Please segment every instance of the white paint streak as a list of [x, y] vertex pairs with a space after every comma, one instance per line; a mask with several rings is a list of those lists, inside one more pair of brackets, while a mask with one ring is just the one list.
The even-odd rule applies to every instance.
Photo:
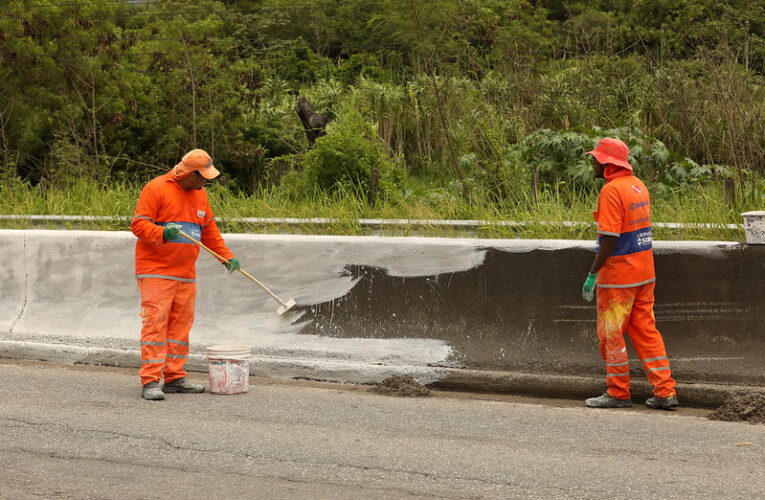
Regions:
[[[0, 231], [0, 240], [28, 237], [29, 247], [28, 257], [38, 264], [30, 278], [31, 292], [11, 295], [29, 298], [28, 313], [20, 320], [8, 339], [46, 337], [85, 339], [107, 349], [115, 341], [138, 341], [140, 327], [138, 294], [133, 272], [134, 236], [128, 232], [42, 231]], [[451, 245], [449, 240], [435, 242], [424, 238], [413, 246], [404, 238], [391, 242], [381, 238], [351, 238], [227, 235], [227, 243], [243, 262], [243, 267], [270, 286], [285, 299], [294, 297], [301, 306], [339, 301], [360, 281], [347, 273], [349, 266], [367, 266], [382, 269], [395, 276], [415, 276], [457, 272], [471, 269], [483, 263], [485, 251], [472, 244]], [[305, 324], [301, 311], [281, 317], [274, 313], [279, 304], [254, 285], [237, 274], [230, 275], [217, 261], [203, 254], [198, 261], [198, 283], [197, 317], [192, 334], [192, 346], [242, 343], [253, 346], [253, 352], [268, 356], [297, 357], [377, 363], [384, 365], [408, 365], [447, 364], [453, 350], [444, 341], [432, 339], [386, 339], [334, 338], [298, 333]], [[22, 286], [24, 281], [17, 276], [10, 280]], [[91, 262], [107, 263], [92, 268]]]
[[[420, 383], [427, 384], [439, 380], [448, 369], [424, 366], [386, 365], [362, 361], [327, 360], [319, 358], [287, 358], [255, 355], [250, 361], [250, 375], [261, 377], [292, 378], [311, 378], [319, 380], [334, 380], [346, 383], [376, 383], [391, 375], [410, 375]], [[0, 357], [15, 359], [31, 359], [70, 363], [86, 363], [125, 367], [140, 367], [140, 350], [125, 350], [61, 345], [31, 342], [4, 341], [0, 339]], [[206, 372], [208, 368], [207, 356], [200, 354], [190, 354], [186, 367], [190, 371]]]

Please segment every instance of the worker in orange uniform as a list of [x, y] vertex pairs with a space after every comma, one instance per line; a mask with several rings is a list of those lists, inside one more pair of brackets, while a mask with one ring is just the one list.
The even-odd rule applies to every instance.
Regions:
[[[189, 352], [189, 333], [193, 323], [196, 291], [196, 272], [195, 265], [199, 252], [199, 247], [180, 235], [181, 231], [195, 238], [228, 260], [224, 264], [231, 273], [241, 267], [239, 261], [223, 242], [204, 188], [206, 181], [219, 175], [209, 154], [198, 148], [186, 154], [171, 171], [152, 180], [142, 189], [130, 228], [137, 237], [135, 256], [136, 276], [141, 297], [141, 316], [143, 320], [141, 335], [141, 368], [142, 398], [149, 400], [163, 400], [166, 393], [200, 393], [205, 391], [204, 385], [192, 383], [187, 379], [184, 368]], [[165, 383], [160, 387], [159, 382], [163, 377]]]
[[628, 333], [653, 389], [653, 396], [645, 401], [649, 408], [671, 409], [679, 405], [662, 335], [656, 327], [653, 309], [655, 280], [649, 193], [643, 182], [633, 175], [633, 169], [629, 162], [629, 149], [621, 140], [605, 138], [588, 154], [592, 155], [595, 176], [607, 180], [599, 195], [598, 210], [594, 213], [598, 228], [598, 245], [597, 254], [582, 289], [583, 299], [591, 301], [597, 287], [597, 328], [601, 353], [606, 365], [607, 392], [600, 396], [585, 400], [588, 407], [609, 408], [631, 406], [629, 363], [624, 334]]

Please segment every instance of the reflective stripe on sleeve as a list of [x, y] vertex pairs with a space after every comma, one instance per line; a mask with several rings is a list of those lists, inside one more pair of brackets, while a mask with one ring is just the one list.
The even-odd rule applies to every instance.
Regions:
[[149, 217], [147, 216], [140, 215], [136, 215], [132, 218], [137, 219], [144, 219], [149, 221], [153, 223], [155, 223], [155, 221]]

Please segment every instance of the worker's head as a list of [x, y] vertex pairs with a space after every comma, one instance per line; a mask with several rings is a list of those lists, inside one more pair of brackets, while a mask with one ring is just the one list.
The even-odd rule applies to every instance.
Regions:
[[605, 138], [600, 140], [596, 147], [592, 150], [586, 153], [592, 155], [594, 172], [597, 178], [604, 178], [607, 165], [612, 165], [618, 168], [628, 169], [631, 173], [634, 170], [629, 162], [629, 149], [625, 143], [620, 140], [612, 138]]
[[201, 189], [207, 180], [216, 178], [220, 173], [213, 165], [212, 159], [208, 153], [200, 149], [194, 149], [186, 154], [176, 166], [172, 169], [172, 175], [184, 190], [195, 189]]

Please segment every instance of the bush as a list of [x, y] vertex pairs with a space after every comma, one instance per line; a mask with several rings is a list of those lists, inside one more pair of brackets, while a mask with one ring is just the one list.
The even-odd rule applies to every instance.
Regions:
[[[377, 197], [388, 197], [401, 192], [405, 179], [405, 170], [386, 153], [373, 124], [365, 121], [357, 111], [351, 110], [340, 115], [337, 121], [330, 123], [326, 135], [317, 139], [313, 149], [299, 155], [295, 155], [298, 164], [302, 166], [302, 171], [292, 170], [283, 177], [281, 182], [284, 188], [294, 195], [301, 196], [310, 196], [314, 189], [333, 194], [339, 191], [351, 191], [364, 198], [370, 190], [370, 180], [375, 169], [378, 173]], [[283, 165], [286, 159], [282, 158], [278, 164]]]
[[375, 56], [365, 53], [354, 54], [348, 59], [340, 65], [337, 71], [337, 77], [344, 85], [348, 86], [355, 85], [360, 77], [363, 76], [374, 81], [381, 81], [385, 80], [385, 73]]
[[611, 137], [619, 139], [626, 143], [630, 150], [630, 161], [636, 174], [651, 184], [660, 183], [662, 190], [670, 190], [727, 178], [732, 175], [731, 168], [720, 165], [700, 165], [690, 159], [668, 150], [663, 142], [647, 135], [637, 128], [626, 128], [604, 129], [596, 127], [582, 132], [543, 129], [528, 135], [516, 149], [525, 167], [538, 173], [538, 181], [541, 187], [564, 183], [581, 188], [593, 186], [593, 170], [590, 156], [585, 153], [592, 149], [602, 137]]
[[276, 51], [270, 58], [270, 64], [273, 71], [277, 71], [280, 77], [294, 86], [298, 87], [303, 84], [315, 82], [330, 75], [333, 69], [331, 61], [316, 54], [305, 40], [299, 39], [286, 43], [286, 48]]
[[580, 187], [591, 183], [593, 176], [590, 158], [584, 154], [593, 148], [595, 141], [592, 135], [580, 132], [566, 131], [560, 132], [547, 129], [542, 129], [525, 137], [520, 147], [522, 148], [521, 158], [528, 167], [538, 173], [539, 182], [543, 184], [555, 184], [562, 181], [574, 183]]

